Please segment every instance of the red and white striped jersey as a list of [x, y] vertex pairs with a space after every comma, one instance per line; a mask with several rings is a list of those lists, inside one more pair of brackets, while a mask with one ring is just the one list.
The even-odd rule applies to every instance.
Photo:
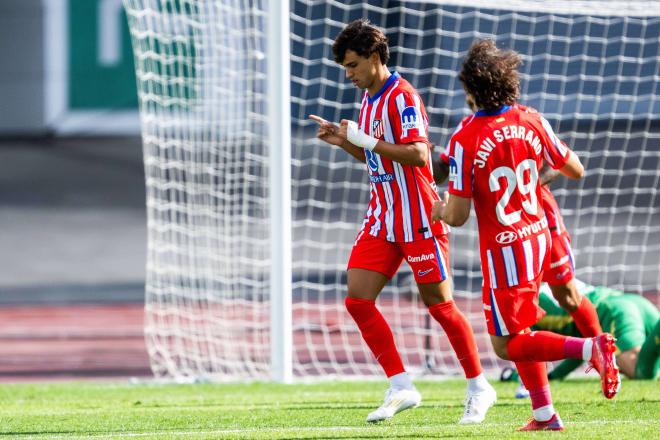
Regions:
[[[393, 242], [410, 242], [448, 233], [448, 227], [442, 222], [431, 223], [431, 210], [433, 202], [439, 199], [432, 173], [431, 156], [429, 147], [427, 165], [423, 167], [404, 165], [369, 150], [365, 150], [367, 170], [370, 179], [371, 197], [360, 234], [366, 233]], [[428, 119], [423, 102], [413, 87], [395, 71], [377, 94], [371, 97], [365, 92], [362, 102], [358, 122], [359, 128], [366, 134], [393, 144], [405, 144], [415, 142], [423, 142], [428, 145], [427, 131]]]
[[450, 139], [449, 164], [450, 168], [449, 191], [453, 195], [472, 198], [479, 226], [480, 248], [484, 285], [490, 288], [513, 287], [536, 279], [543, 267], [545, 256], [549, 249], [550, 237], [547, 218], [541, 205], [542, 189], [538, 182], [538, 172], [544, 160], [555, 169], [563, 167], [571, 152], [557, 137], [548, 123], [536, 110], [517, 104], [503, 107], [498, 111], [490, 113], [480, 111], [465, 119]]

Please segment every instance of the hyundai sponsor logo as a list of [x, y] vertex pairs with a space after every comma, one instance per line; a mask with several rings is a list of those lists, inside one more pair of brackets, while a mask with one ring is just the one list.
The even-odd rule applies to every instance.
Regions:
[[496, 237], [496, 241], [501, 244], [509, 244], [517, 240], [518, 236], [515, 232], [511, 231], [504, 231], [499, 233]]

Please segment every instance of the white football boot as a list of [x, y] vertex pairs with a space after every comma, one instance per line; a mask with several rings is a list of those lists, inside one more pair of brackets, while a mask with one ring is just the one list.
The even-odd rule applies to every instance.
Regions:
[[491, 386], [489, 384], [487, 388], [478, 392], [468, 392], [466, 396], [464, 414], [462, 418], [460, 419], [459, 424], [477, 424], [484, 421], [487, 411], [497, 402], [496, 390]]
[[409, 389], [397, 389], [389, 388], [386, 392], [384, 402], [379, 408], [372, 412], [367, 417], [367, 422], [378, 422], [392, 418], [396, 414], [402, 411], [419, 406], [421, 403], [421, 395], [415, 388]]

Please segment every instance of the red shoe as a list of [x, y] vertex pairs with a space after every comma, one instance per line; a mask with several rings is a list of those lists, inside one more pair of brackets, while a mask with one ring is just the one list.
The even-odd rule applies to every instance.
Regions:
[[620, 379], [619, 370], [616, 364], [614, 354], [616, 350], [614, 337], [610, 334], [604, 333], [591, 339], [593, 340], [592, 356], [590, 362], [591, 366], [586, 370], [589, 371], [593, 368], [597, 370], [601, 376], [602, 392], [606, 398], [611, 399], [617, 394], [620, 388]]
[[555, 413], [550, 420], [544, 422], [538, 421], [533, 418], [530, 419], [527, 424], [523, 426], [516, 429], [516, 431], [564, 431], [564, 426], [562, 421], [557, 413]]

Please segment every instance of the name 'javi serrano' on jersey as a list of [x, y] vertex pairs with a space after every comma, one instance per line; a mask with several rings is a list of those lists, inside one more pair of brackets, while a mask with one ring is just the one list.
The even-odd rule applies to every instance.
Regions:
[[484, 285], [492, 288], [511, 287], [534, 280], [542, 270], [546, 254], [549, 250], [550, 238], [547, 219], [542, 206], [543, 196], [542, 189], [538, 182], [539, 170], [544, 160], [555, 169], [562, 168], [568, 159], [570, 150], [555, 134], [548, 122], [534, 109], [517, 104], [512, 106], [505, 106], [496, 112], [480, 111], [464, 119], [451, 137], [449, 145], [449, 192], [454, 195], [473, 199], [479, 228], [480, 248]]

